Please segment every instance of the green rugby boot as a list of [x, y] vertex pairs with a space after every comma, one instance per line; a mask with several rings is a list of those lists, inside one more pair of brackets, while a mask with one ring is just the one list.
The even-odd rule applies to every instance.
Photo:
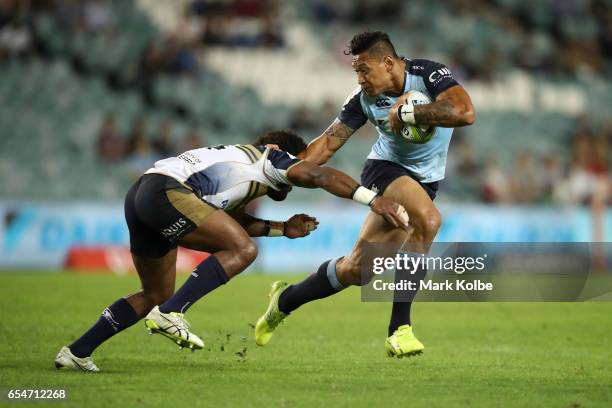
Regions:
[[410, 325], [402, 325], [396, 329], [396, 331], [389, 337], [385, 340], [385, 349], [389, 357], [397, 357], [399, 358], [416, 356], [423, 353], [424, 345], [416, 338]]
[[289, 285], [286, 281], [277, 281], [272, 284], [270, 293], [269, 294], [270, 301], [267, 310], [257, 321], [254, 332], [256, 344], [260, 346], [265, 346], [270, 340], [274, 331], [283, 320], [288, 315], [279, 310], [278, 305], [279, 297]]

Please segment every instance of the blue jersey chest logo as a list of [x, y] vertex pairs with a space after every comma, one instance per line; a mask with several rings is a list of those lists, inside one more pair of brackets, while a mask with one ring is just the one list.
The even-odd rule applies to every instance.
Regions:
[[392, 104], [391, 100], [387, 97], [383, 97], [376, 100], [375, 105], [378, 108], [383, 108], [390, 107]]
[[392, 133], [392, 129], [388, 117], [391, 106], [393, 106], [395, 102], [396, 98], [386, 97], [388, 96], [383, 96], [370, 103], [369, 107], [370, 115], [371, 115], [370, 120], [382, 131], [388, 133]]

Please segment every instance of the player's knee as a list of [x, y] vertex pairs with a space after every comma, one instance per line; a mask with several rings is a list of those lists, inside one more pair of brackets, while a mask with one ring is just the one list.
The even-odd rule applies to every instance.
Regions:
[[243, 269], [249, 266], [256, 258], [258, 254], [258, 250], [257, 246], [253, 240], [249, 239], [249, 240], [242, 243], [236, 250], [236, 256]]
[[432, 210], [425, 210], [417, 214], [414, 220], [413, 218], [414, 223], [418, 226], [422, 234], [426, 237], [433, 239], [437, 233], [440, 227], [442, 221], [440, 213], [434, 209]]
[[437, 211], [433, 211], [429, 213], [428, 213], [426, 217], [425, 226], [426, 224], [425, 230], [429, 233], [435, 235], [438, 231], [441, 225], [441, 217], [439, 212]]

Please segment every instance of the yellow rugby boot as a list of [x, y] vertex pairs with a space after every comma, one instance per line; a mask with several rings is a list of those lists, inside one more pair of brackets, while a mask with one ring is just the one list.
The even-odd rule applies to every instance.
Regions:
[[256, 344], [260, 346], [266, 345], [270, 340], [276, 327], [284, 320], [287, 315], [278, 309], [278, 305], [279, 297], [289, 285], [286, 281], [277, 281], [272, 284], [270, 293], [269, 294], [269, 304], [267, 310], [257, 321], [254, 332]]
[[422, 354], [425, 346], [416, 338], [410, 325], [402, 325], [396, 329], [396, 331], [389, 337], [385, 340], [385, 349], [389, 357], [396, 357], [400, 358], [405, 357], [410, 357]]

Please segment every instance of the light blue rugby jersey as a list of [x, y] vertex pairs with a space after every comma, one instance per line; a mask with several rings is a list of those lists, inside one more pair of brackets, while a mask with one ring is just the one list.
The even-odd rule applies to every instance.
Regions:
[[[338, 118], [341, 122], [354, 129], [358, 129], [369, 120], [377, 128], [378, 138], [367, 158], [394, 162], [408, 169], [420, 182], [427, 183], [438, 181], [444, 178], [448, 148], [453, 130], [449, 128], [438, 127], [432, 138], [427, 143], [421, 144], [413, 143], [400, 136], [393, 134], [388, 118], [389, 111], [399, 96], [393, 96], [382, 94], [372, 97], [367, 96], [359, 86], [346, 100]], [[433, 61], [422, 59], [406, 60], [405, 76], [403, 93], [413, 90], [419, 91], [427, 95], [433, 100], [442, 92], [458, 83], [452, 76], [451, 71], [442, 64]]]

